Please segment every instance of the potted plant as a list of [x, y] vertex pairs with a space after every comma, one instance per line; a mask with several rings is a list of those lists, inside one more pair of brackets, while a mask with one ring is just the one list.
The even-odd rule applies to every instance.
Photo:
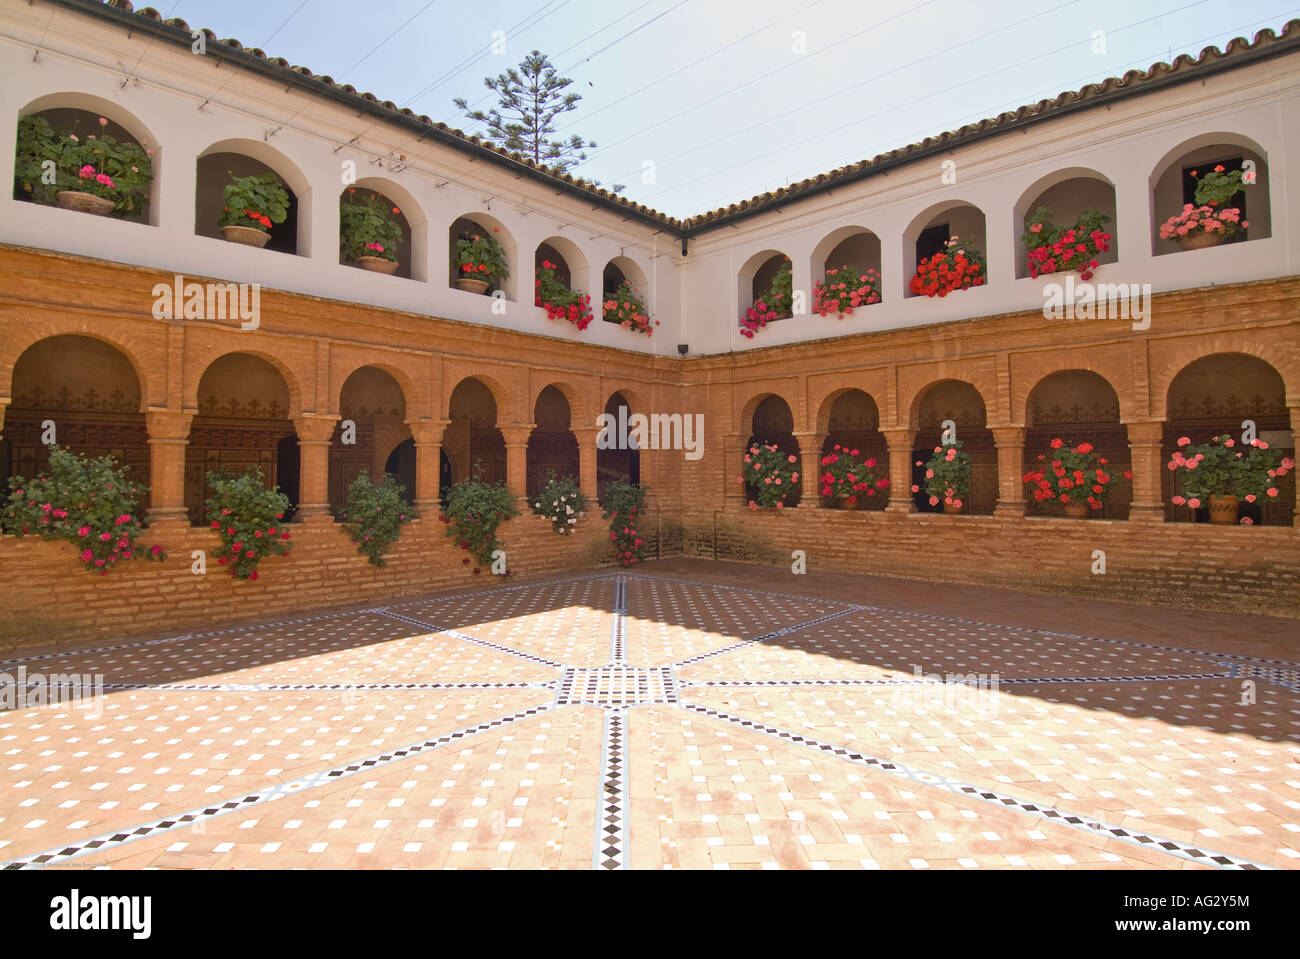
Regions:
[[412, 521], [411, 510], [403, 498], [404, 489], [391, 474], [385, 473], [379, 482], [372, 480], [364, 468], [349, 487], [345, 503], [337, 518], [359, 552], [366, 555], [370, 564], [382, 567], [386, 565], [384, 557], [400, 536], [402, 526]]
[[475, 562], [472, 571], [476, 576], [483, 567], [491, 567], [494, 559], [493, 553], [504, 546], [495, 535], [501, 523], [518, 515], [513, 495], [505, 484], [492, 485], [481, 480], [481, 467], [475, 463], [475, 478], [457, 483], [451, 488], [444, 511], [439, 520], [447, 526], [446, 535], [454, 538], [457, 547], [470, 553], [462, 562], [465, 566]]
[[635, 290], [625, 280], [614, 293], [607, 293], [603, 306], [603, 319], [608, 322], [616, 323], [625, 329], [651, 336], [653, 331], [644, 302], [640, 298]]
[[770, 322], [792, 316], [793, 294], [793, 284], [791, 263], [789, 257], [785, 257], [775, 276], [767, 292], [757, 298], [752, 306], [747, 309], [741, 323], [740, 334], [752, 340], [756, 331], [764, 327]]
[[238, 178], [231, 173], [232, 182], [224, 187], [224, 209], [219, 221], [222, 237], [228, 241], [263, 248], [269, 241], [273, 224], [281, 224], [288, 218], [289, 194], [279, 177], [273, 172], [262, 173]]
[[547, 476], [547, 481], [534, 499], [533, 506], [534, 514], [550, 521], [554, 532], [561, 535], [572, 533], [579, 519], [584, 513], [588, 501], [572, 476], [557, 479], [554, 470], [549, 470]]
[[784, 509], [786, 499], [795, 492], [799, 483], [798, 456], [782, 451], [774, 444], [754, 444], [748, 450], [743, 459], [742, 475], [737, 478], [737, 482], [750, 484], [756, 489], [755, 499], [749, 501], [749, 509], [770, 508]]
[[[1045, 454], [1039, 454], [1037, 458], [1043, 465], [1026, 473], [1022, 478], [1024, 483], [1033, 487], [1031, 494], [1036, 502], [1058, 502], [1064, 506], [1065, 514], [1072, 518], [1086, 518], [1091, 510], [1101, 509], [1117, 479], [1105, 468], [1108, 464], [1107, 458], [1096, 456], [1093, 445], [1086, 442], [1068, 448], [1060, 438], [1054, 438], [1050, 443], [1053, 457], [1049, 462]], [[1124, 471], [1125, 480], [1133, 478], [1131, 471]]]
[[918, 265], [916, 273], [908, 283], [912, 294], [932, 297], [943, 297], [951, 292], [984, 285], [986, 281], [986, 265], [982, 254], [971, 245], [962, 243], [956, 234], [947, 241], [944, 250], [922, 260]]
[[[1249, 222], [1241, 219], [1241, 209], [1225, 205], [1231, 198], [1244, 189], [1241, 170], [1226, 172], [1222, 165], [1216, 165], [1211, 171], [1198, 179], [1192, 203], [1185, 204], [1181, 212], [1167, 220], [1159, 229], [1160, 238], [1176, 240], [1184, 249], [1194, 249], [1217, 245], [1241, 234], [1249, 227]], [[1198, 171], [1192, 170], [1192, 177], [1196, 176]]]
[[881, 302], [881, 277], [874, 269], [860, 270], [854, 266], [845, 265], [826, 270], [825, 280], [816, 282], [814, 286], [813, 312], [826, 317], [834, 312], [841, 319], [852, 314], [856, 307]]
[[403, 240], [402, 227], [390, 214], [400, 214], [400, 208], [392, 206], [378, 194], [371, 192], [363, 199], [355, 199], [356, 189], [350, 188], [340, 206], [340, 228], [341, 252], [346, 261], [371, 271], [391, 275], [398, 267], [397, 251]]
[[[125, 217], [140, 211], [146, 202], [153, 175], [150, 158], [152, 150], [131, 141], [120, 142], [103, 132], [109, 121], [103, 117], [98, 118], [100, 133], [84, 134], [68, 131], [56, 133], [44, 117], [33, 115], [21, 118], [18, 125], [15, 176], [18, 189], [38, 202], [96, 215]], [[52, 168], [54, 183], [49, 183]]]
[[1103, 229], [1110, 217], [1094, 208], [1084, 209], [1070, 227], [1058, 226], [1054, 221], [1054, 214], [1050, 207], [1042, 206], [1033, 211], [1020, 240], [1027, 250], [1028, 268], [1031, 277], [1060, 272], [1079, 272], [1081, 281], [1088, 282], [1099, 265], [1095, 254], [1107, 252], [1112, 235]]
[[589, 309], [590, 296], [584, 292], [570, 289], [557, 278], [558, 265], [544, 259], [541, 267], [536, 270], [535, 287], [535, 305], [544, 309], [548, 319], [565, 319], [574, 324], [580, 331], [585, 330], [594, 317]]
[[287, 555], [292, 548], [290, 531], [282, 520], [292, 504], [278, 488], [266, 489], [261, 468], [251, 466], [248, 471], [238, 475], [212, 471], [207, 473], [207, 486], [212, 494], [206, 502], [206, 514], [210, 527], [219, 537], [221, 544], [214, 553], [220, 566], [228, 566], [231, 577], [254, 581], [259, 578], [258, 565], [269, 555]]
[[48, 471], [29, 480], [17, 475], [9, 479], [10, 494], [0, 509], [0, 528], [13, 536], [38, 535], [47, 540], [69, 541], [86, 570], [104, 575], [124, 562], [136, 559], [162, 560], [166, 557], [158, 544], [147, 548], [138, 542], [146, 525], [140, 517], [140, 505], [147, 495], [147, 488], [130, 480], [127, 468], [110, 456], [92, 459], [52, 445]]
[[[925, 470], [924, 488], [931, 506], [938, 505], [942, 500], [945, 513], [959, 513], [969, 493], [972, 462], [970, 456], [963, 451], [961, 441], [955, 441], [945, 446], [936, 446], [930, 459], [926, 462], [916, 461], [918, 467], [923, 466]], [[923, 486], [915, 483], [912, 487], [913, 493], [920, 492]]]
[[[492, 285], [508, 278], [509, 272], [504, 250], [495, 237], [485, 232], [462, 235], [457, 242], [455, 285], [458, 289], [484, 295]], [[499, 232], [500, 227], [494, 227], [492, 233]]]
[[605, 486], [602, 518], [610, 521], [610, 538], [614, 545], [616, 556], [622, 566], [630, 566], [645, 559], [646, 544], [638, 529], [640, 522], [639, 512], [643, 507], [649, 487], [639, 486], [621, 478], [612, 480]]
[[1257, 439], [1239, 443], [1229, 434], [1222, 434], [1203, 444], [1193, 445], [1186, 435], [1177, 439], [1178, 448], [1167, 465], [1179, 481], [1181, 493], [1172, 497], [1173, 504], [1197, 509], [1207, 506], [1212, 524], [1231, 524], [1236, 522], [1240, 499], [1252, 504], [1262, 497], [1275, 498], [1281, 494], [1276, 481], [1294, 469], [1294, 460], [1269, 449], [1268, 442]]
[[889, 488], [889, 479], [885, 477], [877, 478], [874, 472], [878, 462], [872, 457], [863, 461], [859, 459], [859, 451], [836, 444], [831, 452], [822, 457], [821, 495], [838, 501], [845, 510], [856, 510], [865, 498], [873, 497], [878, 490], [883, 492]]

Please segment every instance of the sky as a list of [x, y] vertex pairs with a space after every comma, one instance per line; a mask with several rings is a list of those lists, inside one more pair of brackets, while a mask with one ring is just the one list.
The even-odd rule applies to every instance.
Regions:
[[1296, 0], [994, 0], [973, 3], [960, 0], [517, 0], [371, 0], [153, 0], [160, 12], [257, 48], [469, 132], [480, 132], [451, 102], [458, 96], [485, 110], [495, 99], [482, 80], [515, 65], [534, 48], [546, 53], [583, 99], [559, 120], [561, 137], [577, 134], [599, 145], [572, 173], [608, 185], [626, 184], [622, 195], [672, 216], [684, 218], [1113, 76], [1270, 28], [1276, 30], [1300, 13]]

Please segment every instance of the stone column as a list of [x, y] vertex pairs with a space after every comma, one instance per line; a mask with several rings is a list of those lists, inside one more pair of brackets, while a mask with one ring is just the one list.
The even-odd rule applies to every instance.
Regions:
[[994, 437], [997, 452], [998, 492], [994, 515], [1009, 517], [1024, 517], [1025, 505], [1023, 479], [1025, 431], [1024, 426], [989, 427]]
[[826, 438], [826, 434], [808, 432], [794, 434], [800, 445], [800, 467], [801, 496], [799, 509], [813, 509], [822, 508], [820, 476], [821, 451]]
[[304, 414], [293, 419], [300, 449], [300, 482], [297, 521], [310, 525], [329, 525], [334, 522], [330, 512], [328, 488], [328, 466], [331, 441], [340, 416], [325, 414]]
[[188, 526], [190, 521], [185, 504], [185, 459], [192, 414], [161, 410], [151, 410], [146, 413], [146, 422], [150, 452], [150, 504], [146, 515], [150, 526]]
[[890, 494], [886, 511], [897, 513], [911, 513], [914, 508], [913, 495], [911, 491], [913, 454], [912, 448], [914, 432], [910, 427], [879, 430], [885, 436], [889, 454], [890, 478]]
[[527, 491], [527, 453], [528, 439], [535, 427], [531, 424], [498, 427], [505, 439], [507, 454], [507, 484], [515, 497], [521, 512], [528, 512]]
[[416, 454], [416, 477], [413, 503], [422, 515], [434, 516], [440, 509], [440, 488], [441, 438], [446, 424], [435, 421], [408, 422], [414, 442]]
[[1163, 460], [1162, 442], [1164, 425], [1161, 420], [1126, 423], [1131, 454], [1132, 484], [1132, 499], [1129, 518], [1131, 522], [1163, 522], [1165, 513], [1161, 496]]

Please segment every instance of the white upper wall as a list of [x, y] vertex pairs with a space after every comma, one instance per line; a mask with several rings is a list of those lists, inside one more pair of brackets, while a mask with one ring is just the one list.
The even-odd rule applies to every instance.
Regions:
[[[60, 8], [47, 23], [23, 0], [0, 0], [0, 57], [7, 81], [0, 88], [0, 178], [11, 184], [16, 121], [31, 106], [80, 106], [121, 124], [156, 148], [152, 225], [129, 223], [1, 198], [0, 241], [193, 274], [650, 353], [675, 354], [678, 343], [689, 343], [693, 356], [1042, 308], [1044, 285], [1063, 278], [1015, 279], [1021, 208], [1060, 170], [1090, 170], [1114, 185], [1119, 261], [1099, 268], [1094, 282], [1150, 284], [1153, 292], [1300, 274], [1300, 205], [1291, 200], [1290, 187], [1300, 180], [1300, 54], [1281, 57], [994, 136], [693, 237], [683, 259], [677, 237], [586, 201], [334, 103], [162, 41]], [[1179, 209], [1156, 206], [1155, 188], [1163, 173], [1207, 139], [1259, 153], [1267, 160], [1272, 235], [1214, 248], [1153, 256], [1155, 229]], [[777, 322], [750, 339], [739, 336], [738, 319], [749, 302], [737, 278], [747, 262], [762, 250], [778, 250], [792, 257], [795, 287], [812, 307], [812, 252], [829, 234], [849, 225], [871, 230], [880, 239], [883, 301], [842, 320], [808, 313]], [[196, 163], [200, 156], [228, 140], [244, 142], [227, 148], [269, 162], [295, 191], [301, 207], [298, 257], [195, 235]], [[351, 159], [363, 181], [396, 199], [412, 225], [413, 280], [369, 273], [338, 263], [338, 205], [343, 161]], [[945, 204], [970, 203], [984, 214], [989, 284], [937, 299], [904, 296], [914, 258], [910, 236]], [[455, 290], [446, 283], [450, 224], [466, 214], [488, 214], [507, 229], [517, 250], [505, 315], [492, 314], [492, 299]], [[532, 256], [538, 244], [554, 235], [569, 240], [583, 254], [596, 319], [584, 333], [532, 306]], [[646, 274], [650, 315], [660, 323], [651, 339], [600, 321], [599, 277], [606, 263], [622, 254]], [[408, 158], [399, 173], [371, 164], [374, 156]], [[942, 182], [944, 159], [955, 161], [956, 184]]]

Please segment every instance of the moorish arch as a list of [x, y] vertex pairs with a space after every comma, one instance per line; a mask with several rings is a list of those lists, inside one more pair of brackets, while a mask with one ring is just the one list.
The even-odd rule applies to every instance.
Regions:
[[476, 478], [492, 485], [507, 482], [507, 459], [505, 438], [499, 427], [497, 397], [494, 390], [481, 378], [472, 375], [461, 380], [451, 393], [448, 403], [448, 424], [445, 429], [441, 445], [448, 462], [451, 483], [457, 483]]
[[146, 486], [150, 480], [150, 455], [140, 376], [130, 358], [118, 347], [102, 339], [76, 334], [62, 334], [37, 340], [21, 352], [14, 362], [10, 384], [11, 401], [5, 412], [0, 450], [0, 485], [11, 475], [32, 476], [48, 468], [49, 447], [45, 440], [51, 436], [60, 447], [94, 457], [109, 455], [129, 467], [132, 476]]
[[[1027, 399], [1023, 470], [1031, 469], [1038, 465], [1040, 455], [1051, 461], [1053, 440], [1060, 439], [1065, 446], [1074, 447], [1086, 442], [1092, 445], [1097, 456], [1106, 460], [1104, 467], [1117, 480], [1103, 508], [1091, 515], [1109, 519], [1127, 519], [1132, 496], [1132, 484], [1122, 480], [1123, 471], [1132, 469], [1127, 427], [1121, 421], [1121, 405], [1116, 389], [1102, 376], [1090, 370], [1070, 369], [1056, 371], [1046, 375], [1032, 388]], [[1039, 503], [1027, 496], [1029, 514], [1059, 514], [1061, 510], [1058, 503]]]
[[[397, 247], [397, 267], [394, 275], [422, 281], [427, 279], [428, 243], [428, 224], [426, 216], [412, 193], [394, 181], [380, 177], [362, 177], [351, 186], [343, 188], [340, 194], [340, 204], [351, 201], [362, 202], [373, 195], [375, 204], [385, 217], [397, 224], [401, 232], [401, 240]], [[340, 247], [340, 263], [347, 262]]]
[[407, 419], [406, 397], [402, 387], [390, 372], [376, 366], [363, 366], [350, 374], [341, 388], [339, 400], [340, 419], [334, 430], [329, 452], [329, 502], [336, 511], [343, 506], [349, 486], [363, 470], [375, 481], [380, 480], [385, 472], [392, 472], [405, 488], [404, 495], [408, 502], [413, 499], [415, 488], [414, 445]]
[[[1181, 212], [1185, 204], [1193, 202], [1197, 179], [1216, 166], [1223, 166], [1227, 172], [1233, 169], [1243, 169], [1243, 189], [1229, 200], [1229, 205], [1238, 208], [1249, 226], [1230, 242], [1244, 242], [1272, 237], [1271, 176], [1266, 149], [1252, 138], [1235, 132], [1217, 131], [1200, 134], [1173, 146], [1156, 162], [1149, 176], [1152, 255], [1158, 256], [1185, 252], [1177, 241], [1160, 237], [1160, 227], [1171, 217]], [[1255, 181], [1245, 186], [1244, 181], [1252, 172]]]
[[529, 498], [536, 496], [552, 473], [556, 479], [572, 478], [577, 483], [580, 469], [578, 441], [572, 431], [573, 417], [570, 400], [559, 386], [553, 384], [541, 389], [534, 406], [533, 422], [535, 426], [529, 437], [526, 455], [526, 493]]
[[914, 494], [915, 509], [920, 512], [942, 512], [942, 504], [932, 507], [924, 491], [924, 469], [915, 463], [927, 461], [941, 444], [945, 421], [955, 424], [957, 438], [972, 461], [971, 468], [970, 492], [961, 509], [962, 513], [991, 514], [996, 504], [998, 484], [997, 450], [993, 435], [989, 428], [985, 399], [975, 385], [964, 380], [945, 379], [929, 384], [920, 391], [913, 405], [912, 420], [915, 430], [912, 448], [912, 483], [921, 487], [921, 492]]
[[[801, 451], [798, 440], [794, 434], [795, 424], [793, 412], [788, 402], [778, 394], [768, 393], [751, 399], [745, 408], [749, 412], [745, 426], [750, 431], [741, 455], [747, 455], [749, 449], [756, 445], [774, 445], [783, 454], [794, 457], [795, 468], [800, 474], [800, 480], [796, 482], [784, 502], [785, 507], [797, 506], [801, 502], [804, 487]], [[747, 481], [744, 485], [745, 502], [756, 500], [757, 490]], [[738, 472], [741, 464], [736, 464]]]
[[[613, 480], [621, 480], [636, 485], [641, 485], [641, 451], [635, 447], [635, 438], [631, 431], [611, 427], [609, 434], [611, 442], [603, 448], [598, 448], [596, 456], [597, 480], [597, 499], [603, 501], [607, 484]], [[624, 424], [636, 413], [647, 414], [636, 394], [621, 388], [610, 395], [602, 411], [610, 424]]]
[[[889, 478], [889, 457], [886, 439], [880, 428], [880, 414], [878, 404], [870, 394], [858, 388], [845, 388], [825, 398], [818, 414], [818, 433], [825, 436], [820, 451], [823, 457], [832, 452], [837, 445], [852, 452], [856, 450], [859, 454], [854, 458], [862, 462], [875, 461], [872, 471], [877, 478]], [[859, 508], [885, 509], [889, 498], [888, 490], [877, 489], [861, 499]]]
[[[1203, 356], [1182, 367], [1170, 381], [1166, 399], [1166, 417], [1162, 440], [1162, 460], [1167, 463], [1178, 446], [1178, 439], [1185, 437], [1194, 445], [1226, 433], [1241, 441], [1246, 421], [1253, 422], [1257, 436], [1283, 455], [1295, 458], [1295, 440], [1283, 377], [1273, 365], [1254, 355], [1226, 352]], [[1278, 483], [1279, 497], [1242, 505], [1239, 515], [1265, 525], [1292, 526], [1295, 507], [1295, 472], [1290, 472]], [[1208, 521], [1208, 511], [1173, 505], [1171, 498], [1178, 492], [1173, 472], [1162, 468], [1162, 496], [1168, 521]]]
[[1013, 229], [1015, 239], [1015, 277], [1022, 278], [1029, 277], [1027, 251], [1019, 239], [1030, 222], [1029, 217], [1041, 206], [1051, 210], [1055, 224], [1061, 227], [1071, 227], [1084, 209], [1095, 209], [1110, 218], [1101, 229], [1111, 235], [1107, 251], [1095, 254], [1099, 265], [1117, 262], [1119, 257], [1117, 208], [1114, 181], [1092, 168], [1072, 167], [1057, 170], [1043, 176], [1026, 188], [1014, 207]]
[[235, 138], [219, 141], [208, 146], [197, 158], [195, 189], [195, 235], [223, 239], [219, 223], [224, 207], [224, 189], [234, 178], [275, 173], [289, 195], [287, 220], [270, 228], [270, 239], [262, 249], [302, 256], [311, 256], [311, 181], [289, 157], [262, 141]]
[[[297, 431], [291, 418], [293, 409], [289, 385], [279, 369], [266, 359], [247, 352], [229, 352], [210, 362], [197, 383], [197, 412], [192, 421], [185, 456], [185, 505], [193, 525], [205, 525], [209, 472], [242, 473], [254, 467], [260, 469], [267, 489], [279, 487], [296, 509], [299, 494], [300, 460]], [[285, 519], [293, 520], [292, 511]]]

